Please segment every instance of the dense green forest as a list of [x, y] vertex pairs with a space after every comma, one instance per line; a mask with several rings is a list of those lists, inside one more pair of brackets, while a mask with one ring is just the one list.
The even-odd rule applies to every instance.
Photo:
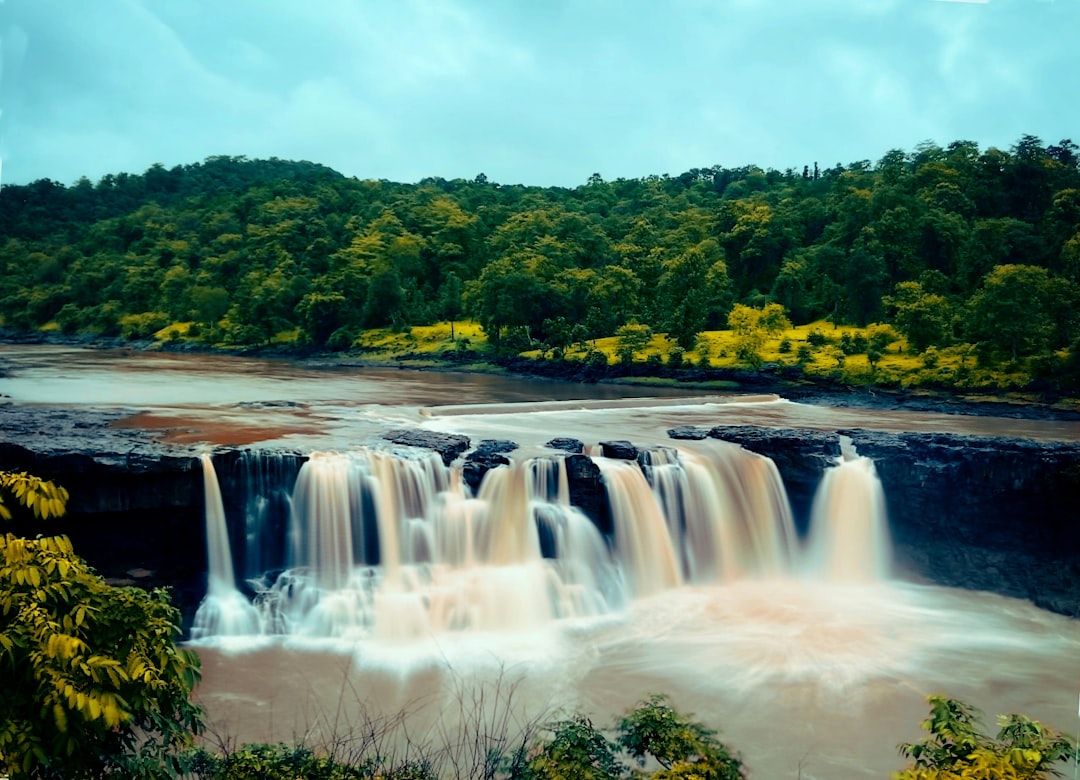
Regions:
[[734, 306], [781, 305], [795, 325], [826, 319], [837, 324], [890, 323], [914, 353], [963, 345], [980, 365], [1019, 366], [1066, 389], [1076, 380], [1080, 341], [1080, 155], [1068, 139], [1052, 146], [1025, 135], [1008, 152], [966, 141], [889, 151], [878, 160], [786, 171], [714, 167], [667, 175], [606, 181], [597, 173], [575, 189], [496, 184], [481, 174], [472, 180], [427, 179], [411, 184], [348, 178], [315, 163], [221, 157], [170, 169], [155, 165], [141, 175], [119, 174], [66, 186], [46, 179], [0, 189], [0, 315], [6, 328], [145, 337], [173, 322], [193, 322], [189, 335], [216, 344], [257, 345], [285, 339], [312, 348], [349, 349], [364, 328], [402, 328], [464, 318], [476, 320], [494, 348], [511, 353], [538, 347], [562, 353], [570, 345], [614, 335], [626, 324], [642, 326], [691, 351], [700, 332], [727, 327]]

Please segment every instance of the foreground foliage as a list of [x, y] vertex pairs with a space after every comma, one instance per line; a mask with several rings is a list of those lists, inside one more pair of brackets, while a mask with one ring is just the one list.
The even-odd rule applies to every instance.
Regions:
[[226, 754], [217, 754], [204, 750], [197, 750], [185, 760], [187, 774], [203, 780], [309, 780], [437, 780], [437, 776], [424, 761], [406, 762], [396, 767], [386, 767], [382, 761], [373, 759], [353, 764], [318, 755], [308, 748], [279, 744], [275, 745], [247, 745]]
[[[376, 780], [436, 780], [442, 777], [496, 780], [741, 780], [747, 775], [741, 760], [715, 738], [715, 732], [673, 709], [666, 697], [654, 695], [626, 713], [607, 734], [581, 714], [550, 724], [548, 738], [528, 741], [515, 751], [507, 749], [489, 757], [482, 771], [462, 775], [457, 766], [445, 766], [434, 753], [396, 763], [373, 758], [350, 763], [287, 745], [254, 745], [219, 754], [200, 749], [189, 756], [188, 771], [201, 780]], [[937, 695], [928, 697], [931, 712], [922, 726], [929, 736], [920, 742], [900, 745], [900, 753], [911, 761], [909, 766], [895, 775], [893, 780], [1041, 780], [1062, 774], [1058, 769], [1072, 758], [1074, 744], [1068, 737], [1022, 715], [1000, 715], [996, 737], [981, 732], [976, 710], [957, 700]]]
[[900, 745], [900, 753], [911, 760], [911, 765], [897, 776], [897, 780], [959, 780], [964, 777], [973, 780], [1036, 780], [1062, 774], [1054, 767], [1072, 756], [1075, 748], [1072, 740], [1038, 722], [1017, 714], [998, 716], [999, 730], [995, 738], [980, 732], [977, 710], [957, 700], [935, 695], [929, 697], [930, 717], [921, 726], [930, 736], [919, 742]]
[[4, 503], [5, 493], [15, 499], [17, 503], [30, 510], [36, 518], [43, 519], [60, 516], [64, 513], [69, 496], [65, 489], [50, 482], [23, 472], [0, 472], [0, 520], [12, 520], [12, 512]]
[[[198, 675], [198, 658], [177, 647], [179, 616], [163, 590], [111, 587], [76, 555], [67, 537], [42, 537], [31, 540], [8, 534], [0, 537], [0, 679], [4, 680], [0, 704], [0, 774], [46, 778], [98, 778], [111, 774], [133, 778], [156, 778], [179, 771], [178, 749], [188, 745], [200, 726], [200, 710], [188, 700]], [[0, 485], [40, 519], [63, 514], [68, 494], [62, 488], [28, 475], [0, 472]]]
[[367, 757], [351, 763], [288, 745], [248, 745], [235, 750], [216, 753], [201, 748], [190, 755], [186, 769], [200, 780], [340, 780], [436, 780], [441, 777], [483, 780], [617, 780], [648, 777], [657, 780], [743, 780], [742, 762], [714, 737], [716, 733], [674, 710], [664, 696], [653, 696], [625, 714], [615, 726], [613, 739], [580, 714], [551, 724], [548, 739], [527, 739], [514, 750], [510, 745], [487, 758], [483, 767], [472, 767], [473, 774], [462, 775], [462, 765], [435, 752], [399, 762]]

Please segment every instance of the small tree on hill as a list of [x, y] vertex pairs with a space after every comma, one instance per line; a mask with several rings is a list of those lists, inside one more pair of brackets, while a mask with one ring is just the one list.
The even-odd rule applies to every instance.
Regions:
[[769, 303], [761, 309], [758, 319], [758, 326], [770, 336], [775, 336], [792, 327], [792, 323], [788, 317], [785, 309], [780, 303]]
[[896, 325], [907, 338], [912, 347], [918, 351], [922, 351], [933, 345], [946, 345], [952, 336], [950, 332], [953, 320], [953, 308], [947, 299], [940, 295], [927, 293], [919, 282], [906, 281], [896, 285], [895, 296], [885, 297], [885, 303], [894, 308]]
[[623, 356], [628, 355], [632, 358], [635, 353], [639, 353], [645, 350], [651, 342], [653, 335], [652, 329], [647, 325], [631, 321], [619, 328], [616, 332], [618, 353]]
[[767, 337], [776, 335], [791, 327], [783, 306], [773, 302], [759, 310], [742, 304], [735, 304], [728, 317], [728, 327], [736, 333], [735, 353], [740, 360], [754, 367], [760, 366], [762, 362], [760, 353]]
[[464, 290], [464, 285], [461, 279], [455, 272], [451, 271], [446, 276], [440, 289], [439, 300], [440, 315], [449, 320], [451, 342], [455, 339], [454, 329], [455, 321], [462, 315], [464, 308], [463, 298]]
[[968, 304], [967, 329], [972, 340], [982, 342], [1012, 360], [1040, 353], [1048, 348], [1055, 330], [1050, 297], [1051, 280], [1047, 271], [1041, 267], [1025, 265], [1002, 265], [996, 267], [985, 277], [982, 287], [973, 295]]

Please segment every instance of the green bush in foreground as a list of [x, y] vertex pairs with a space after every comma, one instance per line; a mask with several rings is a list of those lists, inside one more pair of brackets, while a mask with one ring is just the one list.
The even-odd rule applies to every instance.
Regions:
[[[200, 710], [189, 701], [198, 673], [198, 657], [176, 647], [180, 618], [164, 591], [111, 587], [77, 556], [66, 536], [31, 539], [8, 534], [0, 537], [0, 681], [0, 776], [47, 778], [161, 778], [179, 773], [179, 749], [187, 746], [200, 726]], [[2, 502], [5, 493], [40, 519], [64, 514], [67, 494], [63, 489], [29, 475], [0, 472], [0, 517], [10, 519], [11, 509]]]
[[999, 731], [994, 738], [979, 731], [977, 710], [962, 702], [941, 696], [929, 696], [930, 716], [921, 726], [930, 735], [920, 742], [901, 744], [900, 753], [911, 760], [911, 765], [896, 776], [896, 780], [958, 780], [965, 777], [974, 780], [1036, 780], [1061, 775], [1054, 767], [1071, 756], [1075, 745], [1070, 738], [1024, 716], [1014, 714], [998, 716]]
[[[657, 780], [743, 780], [742, 762], [714, 737], [716, 733], [672, 709], [665, 696], [653, 696], [625, 714], [616, 727], [613, 740], [580, 714], [549, 725], [550, 736], [488, 757], [475, 780], [617, 780], [648, 777]], [[284, 745], [249, 745], [220, 755], [201, 749], [191, 754], [186, 771], [200, 780], [405, 780], [436, 780], [442, 776], [473, 780], [472, 775], [461, 775], [461, 766], [434, 751], [394, 764], [375, 758], [362, 760], [354, 765], [301, 748]], [[637, 766], [628, 766], [621, 758], [631, 759]]]
[[437, 776], [423, 761], [407, 762], [398, 768], [387, 768], [378, 760], [366, 761], [354, 766], [326, 756], [319, 756], [306, 748], [280, 744], [276, 745], [246, 745], [226, 755], [218, 755], [202, 750], [197, 751], [188, 759], [186, 770], [192, 775], [203, 780], [333, 780], [370, 780], [377, 777], [383, 780], [437, 780]]

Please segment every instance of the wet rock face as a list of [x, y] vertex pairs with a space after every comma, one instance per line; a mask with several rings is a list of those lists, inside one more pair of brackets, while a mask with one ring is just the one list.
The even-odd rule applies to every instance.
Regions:
[[382, 438], [397, 444], [433, 450], [441, 455], [445, 465], [449, 466], [455, 459], [468, 449], [470, 442], [469, 437], [455, 434], [447, 434], [415, 429], [409, 430], [396, 430], [385, 433]]
[[579, 453], [568, 456], [565, 460], [571, 504], [577, 507], [596, 524], [602, 533], [609, 535], [612, 531], [612, 523], [608, 501], [599, 468], [588, 456]]
[[[21, 516], [0, 530], [26, 536], [44, 534], [69, 536], [76, 551], [104, 577], [114, 583], [169, 587], [187, 626], [206, 590], [206, 554], [203, 477], [198, 447], [156, 443], [142, 430], [114, 427], [114, 423], [130, 416], [130, 412], [76, 411], [0, 405], [0, 470], [25, 471], [64, 486], [70, 495], [65, 516], [42, 521]], [[217, 452], [214, 459], [228, 496], [237, 494], [228, 481], [240, 452]]]
[[188, 622], [205, 591], [206, 551], [201, 464], [196, 457], [153, 455], [147, 451], [103, 454], [36, 452], [8, 442], [0, 442], [0, 470], [26, 471], [64, 486], [70, 495], [65, 516], [38, 521], [23, 515], [0, 530], [30, 537], [41, 534], [69, 536], [78, 554], [86, 559], [103, 577], [119, 584], [131, 584], [133, 570], [140, 572], [135, 582], [148, 587], [166, 586], [172, 589], [174, 602]]
[[1076, 509], [1080, 495], [1080, 445], [1043, 443], [1019, 439], [909, 434], [886, 435], [863, 431], [850, 431], [858, 452], [874, 459], [885, 492], [899, 567], [940, 584], [988, 590], [1028, 599], [1042, 607], [1080, 617], [1080, 529]]
[[466, 456], [462, 472], [464, 480], [474, 492], [479, 488], [484, 476], [490, 469], [511, 464], [506, 454], [517, 449], [519, 444], [506, 440], [481, 440], [475, 449]]
[[571, 453], [584, 453], [584, 443], [580, 440], [575, 438], [561, 437], [557, 437], [552, 439], [545, 444], [546, 447]]
[[614, 441], [603, 441], [599, 443], [602, 451], [603, 457], [616, 459], [629, 460], [636, 460], [638, 456], [638, 448], [629, 441], [621, 440]]

